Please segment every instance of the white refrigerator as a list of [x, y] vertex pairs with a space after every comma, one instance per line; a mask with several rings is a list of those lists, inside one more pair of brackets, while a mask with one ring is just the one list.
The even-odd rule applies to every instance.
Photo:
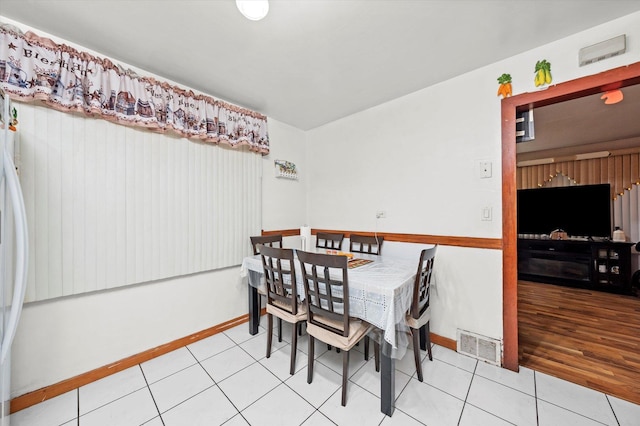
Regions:
[[0, 426], [8, 426], [10, 421], [10, 384], [11, 362], [11, 347], [21, 312], [25, 294], [28, 258], [28, 241], [26, 217], [23, 197], [18, 176], [14, 162], [16, 134], [13, 109], [8, 96], [0, 88], [0, 152], [2, 156], [0, 163], [0, 307], [2, 315], [0, 322], [0, 393], [1, 397], [0, 418]]

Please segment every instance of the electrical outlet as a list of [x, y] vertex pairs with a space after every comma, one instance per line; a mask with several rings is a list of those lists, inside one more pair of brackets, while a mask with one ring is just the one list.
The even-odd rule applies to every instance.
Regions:
[[376, 217], [377, 219], [382, 218], [386, 218], [386, 212], [381, 210], [376, 212]]
[[480, 164], [480, 177], [483, 178], [490, 178], [492, 175], [492, 163], [489, 161], [481, 161]]

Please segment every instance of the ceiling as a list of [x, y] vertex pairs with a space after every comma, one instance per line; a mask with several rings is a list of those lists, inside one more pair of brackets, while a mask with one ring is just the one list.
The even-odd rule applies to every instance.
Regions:
[[263, 21], [249, 21], [239, 13], [232, 0], [1, 0], [0, 14], [122, 62], [148, 71], [213, 96], [257, 111], [303, 130], [310, 129], [611, 20], [640, 10], [640, 0], [494, 0], [271, 0], [269, 13]]

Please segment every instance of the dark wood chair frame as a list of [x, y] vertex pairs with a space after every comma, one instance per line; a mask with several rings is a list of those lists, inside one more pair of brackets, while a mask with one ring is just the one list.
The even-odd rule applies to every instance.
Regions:
[[380, 255], [384, 237], [380, 236], [372, 236], [356, 234], [350, 234], [350, 252], [366, 253], [367, 254]]
[[[259, 248], [263, 266], [265, 279], [267, 290], [267, 304], [272, 306], [293, 316], [299, 315], [299, 299], [297, 293], [294, 253], [292, 249], [277, 248], [261, 245]], [[292, 323], [290, 374], [293, 375], [295, 371], [295, 365], [297, 346], [298, 326], [306, 320], [306, 316], [302, 319]], [[267, 331], [267, 350], [266, 357], [270, 359], [273, 334], [273, 314], [267, 313], [268, 324]], [[279, 323], [281, 327], [281, 318], [278, 317]], [[282, 329], [279, 328], [279, 335]]]
[[[346, 256], [329, 255], [299, 251], [297, 253], [301, 268], [305, 292], [305, 303], [307, 311], [307, 324], [311, 324], [343, 337], [348, 337], [350, 329], [348, 277], [348, 260]], [[348, 377], [349, 350], [343, 350], [342, 399], [342, 406], [346, 406], [346, 393]], [[308, 371], [307, 382], [311, 384], [313, 377], [314, 351], [315, 338], [309, 333], [308, 348]], [[368, 361], [369, 339], [366, 333], [362, 336], [365, 342], [364, 358]], [[375, 342], [376, 371], [379, 371], [379, 344]], [[341, 278], [330, 277], [331, 269], [341, 271]], [[341, 325], [340, 329], [327, 323], [330, 321]]]
[[258, 245], [262, 244], [262, 245], [270, 247], [274, 247], [283, 248], [283, 235], [279, 234], [275, 235], [261, 236], [251, 236], [250, 239], [252, 246], [253, 250], [253, 254], [256, 255], [260, 253], [259, 250]]
[[[417, 320], [429, 309], [431, 280], [433, 273], [433, 269], [437, 245], [431, 248], [422, 250], [414, 284], [411, 308], [410, 307], [409, 316]], [[429, 320], [421, 329], [410, 328], [412, 334], [414, 355], [418, 379], [421, 383], [423, 379], [420, 356], [420, 334], [422, 334], [423, 340], [425, 342], [429, 360], [433, 360], [430, 336]]]
[[318, 232], [316, 235], [316, 247], [319, 248], [341, 250], [343, 239], [344, 241], [344, 234], [338, 233], [328, 233]]

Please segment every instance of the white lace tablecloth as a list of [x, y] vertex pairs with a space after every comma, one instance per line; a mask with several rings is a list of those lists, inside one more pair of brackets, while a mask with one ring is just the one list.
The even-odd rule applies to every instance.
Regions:
[[[395, 358], [401, 358], [404, 354], [409, 341], [408, 337], [409, 329], [405, 323], [405, 315], [411, 304], [413, 285], [418, 262], [404, 259], [354, 253], [355, 258], [369, 259], [374, 261], [348, 270], [349, 290], [349, 304], [350, 316], [363, 319], [381, 330], [385, 341], [389, 343], [392, 351], [389, 355]], [[262, 279], [263, 271], [260, 255], [256, 255], [244, 258], [240, 271], [242, 276], [248, 276], [250, 285], [257, 287], [264, 284]], [[296, 275], [299, 294], [304, 297], [303, 281], [301, 277], [300, 267], [296, 260]]]

